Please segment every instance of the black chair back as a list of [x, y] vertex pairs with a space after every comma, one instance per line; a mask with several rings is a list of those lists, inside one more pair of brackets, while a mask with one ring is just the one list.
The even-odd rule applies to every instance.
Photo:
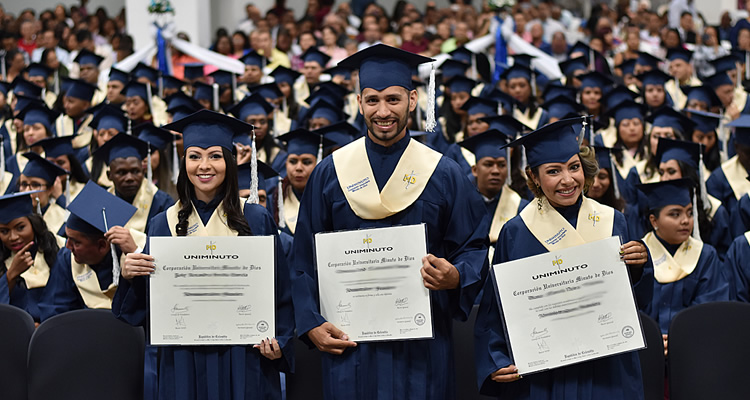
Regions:
[[645, 400], [664, 400], [665, 362], [664, 349], [661, 331], [657, 322], [641, 311], [640, 315], [647, 347], [648, 348], [639, 351], [639, 355], [645, 396]]
[[43, 322], [32, 336], [28, 356], [29, 389], [28, 400], [55, 399], [59, 400], [95, 398], [106, 398], [110, 400], [131, 400], [143, 398], [144, 353], [145, 343], [143, 328], [131, 326], [116, 319], [110, 310], [93, 310], [88, 309], [67, 312], [51, 318]]
[[[25, 311], [17, 307], [0, 303], [0, 388], [2, 388], [2, 398], [8, 400], [25, 400], [27, 396], [27, 377], [26, 360], [29, 343], [35, 328], [33, 318]], [[0, 279], [6, 279], [4, 275]]]
[[463, 322], [453, 320], [453, 347], [455, 367], [457, 398], [471, 400], [492, 399], [492, 397], [484, 396], [479, 393], [479, 389], [477, 385], [474, 341], [474, 328], [479, 305], [474, 305], [467, 321]]
[[295, 364], [295, 374], [286, 374], [286, 380], [287, 400], [323, 400], [321, 353], [317, 348], [310, 349], [307, 345], [298, 338], [294, 338]]
[[747, 364], [750, 357], [750, 347], [747, 343], [747, 339], [750, 335], [750, 304], [735, 302], [713, 302], [687, 308], [676, 315], [673, 319], [669, 330], [668, 353], [670, 396], [672, 400], [713, 399], [731, 400], [749, 398]]

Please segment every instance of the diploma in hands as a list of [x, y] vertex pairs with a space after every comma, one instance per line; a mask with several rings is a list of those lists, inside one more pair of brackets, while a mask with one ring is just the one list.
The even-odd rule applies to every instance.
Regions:
[[554, 368], [644, 348], [645, 343], [626, 265], [619, 258], [620, 241], [616, 236], [598, 241], [493, 266], [494, 277], [513, 360], [521, 375]]
[[197, 236], [193, 237], [150, 237], [150, 253], [155, 258], [156, 268], [150, 279], [150, 321], [151, 343], [157, 345], [245, 345], [258, 344], [262, 339], [275, 336], [275, 242], [273, 236], [254, 236], [218, 237]]
[[324, 318], [342, 330], [354, 341], [376, 341], [433, 338], [433, 332], [429, 291], [423, 284], [421, 275], [422, 259], [427, 253], [425, 225], [415, 225], [315, 234], [315, 240], [321, 314]]

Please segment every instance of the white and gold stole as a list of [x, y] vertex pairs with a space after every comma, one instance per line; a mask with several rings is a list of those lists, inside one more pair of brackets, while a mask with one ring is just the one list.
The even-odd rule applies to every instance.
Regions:
[[286, 190], [285, 197], [283, 203], [283, 208], [284, 218], [286, 225], [289, 229], [293, 236], [294, 232], [295, 233], [298, 216], [300, 205], [299, 201], [294, 193], [291, 185], [289, 185]]
[[516, 216], [518, 212], [518, 208], [521, 202], [521, 196], [516, 193], [516, 192], [506, 185], [504, 185], [497, 205], [493, 215], [489, 235], [490, 243], [495, 243], [497, 240], [502, 227], [508, 220]]
[[[32, 266], [24, 272], [21, 275], [25, 282], [27, 288], [29, 289], [45, 287], [48, 281], [50, 274], [50, 268], [47, 263], [42, 252], [38, 252], [34, 258], [34, 262]], [[14, 251], [5, 261], [5, 265], [6, 269], [9, 269], [16, 254]]]
[[[206, 225], [204, 225], [194, 205], [191, 205], [193, 209], [188, 219], [187, 236], [237, 236], [238, 232], [231, 229], [228, 225], [225, 210], [224, 212], [223, 201], [213, 212]], [[172, 236], [177, 236], [176, 229], [176, 225], [179, 220], [178, 213], [181, 208], [181, 204], [179, 200], [174, 205], [167, 209], [166, 214], [168, 225]]]
[[750, 191], [750, 181], [747, 180], [748, 172], [739, 161], [739, 157], [735, 156], [723, 163], [722, 162], [721, 168], [737, 200], [739, 200], [742, 196]]
[[[70, 257], [72, 276], [75, 284], [84, 302], [88, 308], [97, 309], [111, 309], [111, 304], [117, 288], [112, 282], [107, 289], [102, 291], [96, 272], [88, 265], [77, 263], [73, 254], [71, 252]], [[124, 261], [124, 257], [120, 257], [121, 266]]]
[[654, 232], [649, 232], [643, 239], [651, 254], [654, 266], [654, 276], [657, 282], [664, 284], [674, 282], [682, 279], [692, 273], [696, 267], [703, 247], [703, 242], [690, 237], [680, 245], [674, 256], [669, 253], [655, 235]]

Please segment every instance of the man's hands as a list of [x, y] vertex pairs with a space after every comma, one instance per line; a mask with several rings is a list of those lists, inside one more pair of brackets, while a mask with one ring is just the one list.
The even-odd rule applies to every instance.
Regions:
[[460, 283], [460, 276], [458, 271], [455, 266], [443, 258], [439, 258], [431, 254], [427, 254], [422, 260], [423, 266], [420, 271], [423, 279], [424, 286], [431, 290], [439, 290], [454, 289], [458, 287]]
[[135, 242], [130, 233], [128, 229], [120, 226], [113, 226], [104, 234], [105, 238], [109, 243], [113, 243], [119, 246], [122, 251], [126, 254], [128, 254], [136, 251], [138, 247]]

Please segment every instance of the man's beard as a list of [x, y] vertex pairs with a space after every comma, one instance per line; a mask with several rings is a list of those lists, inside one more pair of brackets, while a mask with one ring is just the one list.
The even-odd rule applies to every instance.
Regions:
[[371, 133], [380, 141], [388, 141], [399, 135], [402, 131], [406, 128], [410, 114], [409, 110], [410, 106], [410, 100], [407, 100], [407, 107], [403, 117], [398, 120], [396, 124], [396, 129], [394, 133], [386, 133], [380, 132], [376, 133], [374, 121], [365, 119], [365, 123], [368, 130]]

